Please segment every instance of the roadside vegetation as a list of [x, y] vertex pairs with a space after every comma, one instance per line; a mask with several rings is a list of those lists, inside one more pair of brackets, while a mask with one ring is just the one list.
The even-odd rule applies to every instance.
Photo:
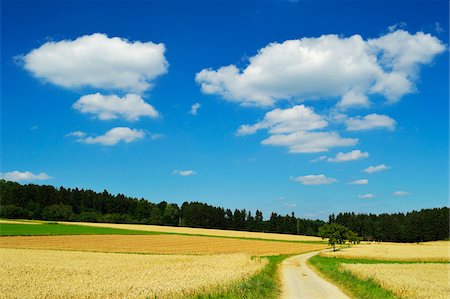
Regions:
[[450, 257], [448, 253], [450, 249], [450, 242], [446, 241], [428, 242], [417, 244], [395, 244], [391, 243], [383, 244], [363, 244], [350, 247], [341, 246], [341, 250], [324, 252], [312, 258], [307, 262], [320, 274], [343, 290], [352, 298], [422, 298], [447, 298], [450, 291], [450, 285], [448, 285], [448, 276], [444, 273], [450, 273]]
[[308, 260], [308, 263], [323, 276], [332, 282], [352, 298], [379, 299], [393, 299], [398, 298], [391, 292], [384, 289], [377, 283], [370, 279], [361, 279], [354, 275], [349, 271], [342, 270], [341, 265], [344, 259], [328, 258], [320, 256], [315, 256]]
[[194, 299], [219, 299], [226, 298], [233, 299], [246, 298], [251, 299], [268, 298], [266, 299], [278, 298], [280, 294], [280, 283], [278, 275], [278, 268], [283, 260], [291, 255], [276, 255], [274, 256], [269, 256], [265, 257], [268, 261], [264, 268], [258, 273], [250, 278], [237, 283], [232, 284], [226, 291], [218, 292], [209, 292], [211, 293], [197, 295], [192, 297]]
[[346, 263], [341, 265], [345, 271], [349, 271], [354, 275], [362, 280], [371, 279], [385, 289], [392, 291], [396, 295], [402, 298], [439, 299], [448, 299], [450, 292], [449, 277], [444, 273], [450, 273], [450, 264], [446, 263], [419, 263], [399, 264], [395, 263], [359, 264], [348, 264]]

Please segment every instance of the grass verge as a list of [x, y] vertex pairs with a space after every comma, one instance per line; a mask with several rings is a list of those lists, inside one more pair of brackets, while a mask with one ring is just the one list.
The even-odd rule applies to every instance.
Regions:
[[[350, 272], [342, 270], [340, 266], [341, 263], [372, 263], [375, 261], [365, 260], [356, 260], [324, 257], [317, 255], [308, 260], [308, 263], [313, 267], [321, 274], [330, 280], [334, 284], [343, 290], [348, 295], [353, 298], [376, 299], [393, 299], [398, 298], [391, 292], [382, 288], [382, 287], [371, 279], [364, 280], [357, 277]], [[374, 262], [378, 263], [381, 261], [376, 261]]]
[[278, 279], [278, 268], [280, 263], [291, 255], [277, 255], [275, 256], [267, 256], [268, 262], [266, 266], [257, 274], [241, 282], [232, 285], [225, 291], [215, 293], [201, 294], [190, 298], [195, 299], [214, 299], [225, 298], [236, 299], [240, 298], [255, 299], [264, 298], [269, 299], [274, 298], [278, 298], [280, 294], [280, 285]]
[[0, 236], [27, 236], [50, 235], [103, 235], [107, 234], [120, 235], [154, 235], [159, 233], [155, 232], [109, 228], [74, 225], [69, 225], [53, 223], [48, 223], [32, 225], [28, 224], [12, 224], [0, 223]]

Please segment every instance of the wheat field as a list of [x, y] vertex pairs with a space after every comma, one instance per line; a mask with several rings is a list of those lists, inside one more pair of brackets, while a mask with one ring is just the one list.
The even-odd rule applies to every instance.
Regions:
[[263, 258], [252, 258], [248, 255], [244, 254], [194, 256], [178, 255], [179, 256], [80, 252], [38, 250], [22, 249], [0, 249], [0, 298], [176, 298], [205, 292], [225, 290], [228, 285], [246, 278], [260, 271], [268, 261]]
[[450, 264], [437, 264], [416, 263], [414, 264], [342, 264], [343, 269], [348, 270], [360, 278], [365, 279], [371, 278], [385, 288], [402, 298], [421, 299], [446, 299], [450, 297]]
[[33, 225], [40, 224], [42, 223], [37, 221], [19, 220], [14, 220], [0, 219], [0, 224], [4, 223], [5, 224], [29, 224]]
[[52, 236], [26, 236], [0, 237], [0, 248], [7, 248], [51, 249], [85, 251], [110, 252], [149, 253], [158, 254], [217, 254], [244, 253], [256, 256], [276, 255], [281, 254], [297, 254], [326, 248], [327, 244], [317, 244], [284, 242], [207, 237], [162, 234], [164, 235], [74, 235]]
[[427, 242], [418, 244], [414, 243], [409, 244], [393, 243], [385, 243], [367, 244], [355, 245], [349, 248], [343, 248], [339, 251], [333, 252], [325, 252], [321, 255], [329, 257], [352, 258], [358, 258], [382, 260], [414, 261], [450, 261], [450, 241], [439, 241], [437, 242]]
[[173, 233], [195, 235], [202, 235], [226, 237], [244, 238], [276, 240], [293, 241], [322, 241], [322, 238], [311, 236], [268, 233], [257, 232], [235, 231], [231, 230], [209, 229], [181, 227], [150, 225], [128, 224], [97, 223], [77, 222], [58, 222], [64, 224], [78, 225], [115, 228], [121, 229], [138, 230], [167, 233]]

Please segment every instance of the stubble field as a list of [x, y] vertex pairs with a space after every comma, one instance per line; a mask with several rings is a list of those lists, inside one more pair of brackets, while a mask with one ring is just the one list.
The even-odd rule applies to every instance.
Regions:
[[260, 271], [268, 261], [264, 258], [252, 258], [247, 254], [210, 255], [197, 256], [189, 255], [152, 255], [82, 252], [20, 249], [2, 249], [0, 251], [0, 298], [176, 298], [225, 289], [230, 284], [244, 279]]

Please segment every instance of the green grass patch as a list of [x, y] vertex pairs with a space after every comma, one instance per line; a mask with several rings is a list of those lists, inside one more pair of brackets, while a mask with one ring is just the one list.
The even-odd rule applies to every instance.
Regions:
[[74, 225], [69, 225], [53, 223], [33, 224], [14, 224], [0, 223], [0, 236], [27, 236], [50, 235], [104, 235], [108, 234], [119, 235], [149, 235], [160, 234], [156, 232], [152, 232], [136, 230], [130, 230], [98, 227]]
[[221, 292], [204, 294], [194, 296], [192, 299], [220, 299], [224, 298], [235, 299], [243, 298], [254, 299], [264, 298], [269, 299], [274, 298], [278, 298], [281, 292], [278, 277], [278, 267], [283, 260], [291, 255], [277, 255], [275, 256], [267, 256], [268, 264], [257, 274], [244, 281], [231, 285], [225, 292]]
[[[334, 284], [346, 292], [346, 294], [353, 298], [376, 299], [393, 299], [398, 298], [391, 292], [382, 288], [382, 287], [371, 279], [361, 279], [352, 274], [350, 271], [345, 271], [340, 268], [341, 263], [358, 263], [362, 261], [365, 263], [373, 263], [369, 260], [362, 260], [358, 259], [354, 260], [349, 259], [333, 258], [323, 257], [318, 255], [309, 259], [307, 262], [327, 278]], [[379, 261], [375, 261], [375, 263], [379, 263]]]

